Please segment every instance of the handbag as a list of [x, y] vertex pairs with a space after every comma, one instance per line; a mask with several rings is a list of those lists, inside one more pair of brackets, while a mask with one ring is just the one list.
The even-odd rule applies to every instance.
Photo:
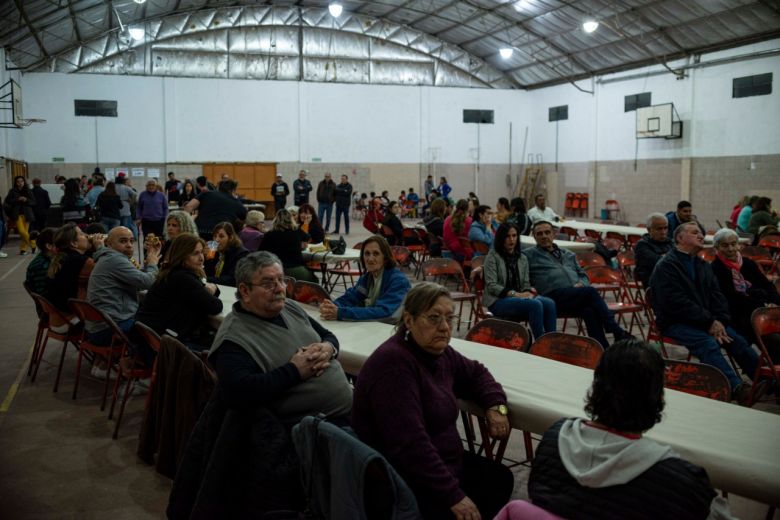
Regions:
[[332, 241], [334, 240], [329, 241], [329, 246], [332, 254], [337, 255], [342, 255], [345, 253], [347, 245], [345, 240], [341, 235], [337, 241]]

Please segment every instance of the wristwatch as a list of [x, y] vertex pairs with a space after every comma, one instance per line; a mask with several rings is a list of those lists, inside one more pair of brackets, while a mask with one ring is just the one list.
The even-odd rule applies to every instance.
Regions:
[[508, 414], [508, 409], [506, 405], [504, 404], [500, 404], [490, 408], [490, 410], [492, 410], [497, 411], [500, 415], [505, 416], [509, 415]]

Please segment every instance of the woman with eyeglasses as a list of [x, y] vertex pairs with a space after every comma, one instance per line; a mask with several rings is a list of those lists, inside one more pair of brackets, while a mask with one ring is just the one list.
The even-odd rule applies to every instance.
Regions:
[[379, 235], [373, 235], [362, 243], [360, 258], [364, 273], [353, 288], [348, 289], [345, 294], [333, 302], [327, 300], [320, 303], [320, 315], [323, 320], [344, 320], [348, 321], [397, 319], [400, 314], [401, 304], [411, 285], [405, 275], [398, 269], [387, 241]]
[[180, 234], [173, 241], [167, 254], [167, 258], [159, 272], [155, 283], [149, 290], [136, 315], [136, 321], [140, 321], [162, 335], [169, 330], [175, 333], [178, 339], [192, 350], [199, 351], [209, 347], [213, 339], [213, 332], [208, 325], [209, 316], [220, 315], [223, 307], [216, 284], [206, 282], [206, 275], [203, 268], [205, 242], [197, 236], [188, 234]]
[[504, 391], [482, 364], [462, 356], [449, 345], [456, 316], [453, 301], [448, 290], [438, 284], [423, 282], [412, 288], [407, 295], [395, 335], [383, 343], [364, 363], [355, 387], [351, 423], [360, 439], [383, 454], [414, 492], [423, 517], [435, 519], [454, 518], [492, 518], [510, 498], [514, 485], [511, 471], [501, 464], [463, 450], [456, 424], [459, 416], [458, 399], [470, 399], [485, 409], [490, 437], [505, 438], [510, 432]]

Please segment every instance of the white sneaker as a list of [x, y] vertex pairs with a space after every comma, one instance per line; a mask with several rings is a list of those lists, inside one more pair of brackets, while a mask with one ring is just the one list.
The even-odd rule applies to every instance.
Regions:
[[8, 254], [2, 251], [0, 251], [0, 258], [4, 258], [8, 257]]
[[[107, 368], [101, 368], [96, 365], [93, 365], [91, 371], [91, 376], [97, 379], [102, 380], [106, 379]], [[111, 377], [113, 380], [116, 376], [115, 371], [111, 371]]]

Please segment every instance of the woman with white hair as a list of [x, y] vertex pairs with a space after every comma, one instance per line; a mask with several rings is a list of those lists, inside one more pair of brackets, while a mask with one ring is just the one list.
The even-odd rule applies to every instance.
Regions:
[[166, 219], [166, 225], [164, 231], [164, 242], [160, 252], [160, 260], [165, 261], [167, 251], [170, 247], [172, 241], [178, 236], [183, 233], [198, 236], [197, 227], [193, 218], [187, 211], [177, 210], [171, 211]]
[[251, 252], [257, 251], [264, 235], [264, 226], [265, 214], [257, 210], [252, 210], [247, 213], [247, 217], [239, 234], [241, 240], [245, 248]]
[[742, 257], [739, 246], [737, 233], [730, 229], [724, 228], [715, 233], [713, 241], [717, 254], [716, 258], [711, 265], [722, 292], [728, 301], [732, 327], [752, 344], [756, 342], [750, 319], [753, 311], [758, 308], [770, 305], [780, 305], [780, 295], [755, 262], [748, 258]]

